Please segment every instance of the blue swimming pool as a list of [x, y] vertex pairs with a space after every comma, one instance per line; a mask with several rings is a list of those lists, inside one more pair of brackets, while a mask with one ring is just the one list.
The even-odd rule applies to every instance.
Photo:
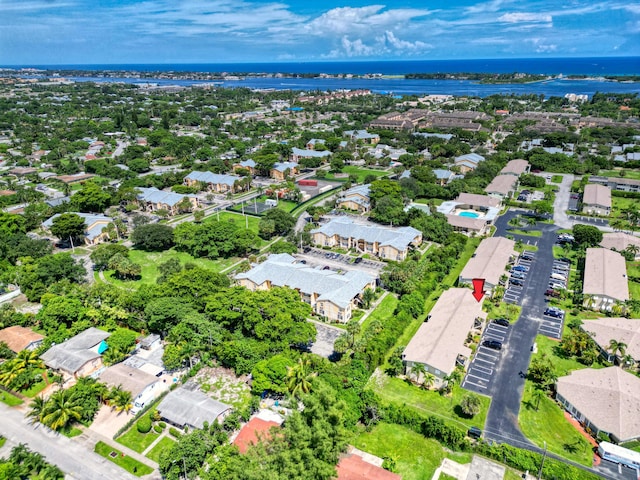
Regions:
[[458, 213], [458, 216], [473, 218], [479, 218], [479, 214], [471, 211], [462, 211]]

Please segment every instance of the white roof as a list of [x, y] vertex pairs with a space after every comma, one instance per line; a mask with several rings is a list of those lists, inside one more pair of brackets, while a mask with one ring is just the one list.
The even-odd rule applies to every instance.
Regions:
[[53, 346], [40, 356], [48, 367], [65, 371], [70, 374], [74, 374], [84, 365], [88, 362], [101, 356], [98, 352], [98, 347], [102, 341], [108, 338], [111, 333], [91, 327], [62, 343]]
[[188, 179], [216, 185], [217, 184], [223, 184], [228, 186], [233, 187], [236, 181], [241, 180], [241, 177], [233, 175], [217, 174], [207, 171], [202, 172], [198, 171], [194, 171], [187, 175], [184, 179]]
[[492, 181], [484, 190], [489, 194], [495, 193], [506, 196], [511, 192], [515, 190], [517, 178], [511, 175], [497, 175]]
[[[640, 249], [640, 238], [621, 232], [615, 232], [611, 233], [603, 233], [603, 239], [600, 245], [604, 248], [615, 250], [620, 252], [625, 250], [629, 245], [635, 245]], [[640, 255], [640, 251], [639, 252], [636, 256]]]
[[403, 352], [403, 357], [405, 361], [425, 364], [448, 374], [455, 368], [457, 358], [459, 354], [469, 357], [471, 353], [470, 349], [464, 345], [468, 333], [473, 327], [475, 319], [479, 317], [486, 318], [486, 313], [482, 311], [482, 303], [475, 299], [471, 290], [464, 288], [451, 288], [444, 291], [432, 309], [426, 322], [422, 324]]
[[507, 164], [500, 172], [501, 175], [508, 174], [514, 174], [518, 176], [527, 171], [529, 164], [526, 160], [520, 159], [516, 159], [508, 162]]
[[588, 205], [595, 205], [608, 208], [611, 208], [612, 203], [611, 198], [611, 190], [607, 186], [596, 184], [589, 184], [585, 186], [583, 197], [583, 204]]
[[199, 391], [192, 391], [182, 387], [169, 393], [160, 403], [157, 408], [162, 417], [174, 424], [180, 426], [188, 425], [197, 428], [202, 429], [205, 421], [211, 424], [222, 414], [231, 409], [230, 406], [211, 398]]
[[481, 278], [493, 285], [498, 285], [500, 277], [505, 273], [505, 267], [513, 255], [516, 255], [515, 248], [515, 241], [502, 237], [491, 237], [482, 240], [475, 252], [475, 256], [469, 260], [461, 272], [460, 277], [463, 281], [469, 281], [475, 278]]
[[602, 318], [594, 320], [584, 320], [581, 328], [590, 334], [596, 343], [604, 349], [608, 351], [611, 340], [615, 340], [626, 344], [625, 353], [633, 357], [635, 361], [640, 361], [640, 319], [616, 318]]
[[619, 253], [603, 248], [587, 248], [586, 253], [584, 274], [583, 293], [586, 295], [604, 295], [613, 299], [621, 301], [625, 301], [629, 299], [629, 293], [625, 259]]
[[498, 207], [501, 202], [499, 199], [485, 195], [474, 194], [468, 193], [460, 193], [455, 201], [459, 203], [477, 207], [489, 208], [492, 207]]

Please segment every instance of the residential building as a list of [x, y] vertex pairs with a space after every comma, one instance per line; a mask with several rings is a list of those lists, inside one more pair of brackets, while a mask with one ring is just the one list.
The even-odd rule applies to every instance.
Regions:
[[207, 171], [203, 172], [195, 171], [187, 175], [184, 179], [184, 184], [188, 186], [197, 186], [199, 182], [207, 185], [208, 190], [217, 193], [225, 193], [229, 192], [234, 193], [241, 189], [240, 184], [244, 178], [233, 175], [217, 174]]
[[383, 468], [382, 469], [383, 459], [349, 446], [346, 453], [341, 454], [337, 467], [337, 475], [336, 480], [401, 480], [402, 478], [399, 474], [393, 473]]
[[633, 192], [640, 192], [640, 180], [628, 178], [605, 177], [597, 176], [590, 176], [588, 180], [592, 183], [595, 183], [607, 186], [612, 190], [624, 191]]
[[453, 227], [454, 231], [470, 236], [481, 236], [486, 235], [489, 231], [490, 223], [481, 218], [474, 218], [456, 215], [446, 215], [448, 223]]
[[24, 350], [33, 350], [39, 347], [43, 343], [44, 336], [35, 332], [30, 328], [29, 328], [16, 325], [0, 330], [0, 341], [6, 344], [9, 349], [16, 353], [18, 353]]
[[[109, 239], [108, 234], [102, 230], [114, 221], [111, 218], [103, 215], [97, 215], [78, 212], [73, 213], [84, 220], [85, 227], [84, 242], [88, 245], [95, 245]], [[42, 224], [45, 229], [50, 230], [54, 220], [60, 216], [60, 214], [56, 214], [45, 221]]]
[[157, 377], [140, 369], [132, 367], [123, 363], [119, 363], [105, 369], [100, 375], [99, 380], [103, 383], [110, 387], [121, 387], [122, 389], [131, 393], [133, 400], [133, 407], [132, 412], [135, 414], [147, 404], [160, 396], [165, 391], [169, 391], [169, 386]]
[[502, 204], [501, 200], [490, 196], [467, 193], [460, 193], [455, 200], [458, 204], [460, 208], [467, 208], [476, 209], [480, 211], [487, 211], [493, 208], [500, 208]]
[[453, 171], [445, 169], [435, 169], [431, 172], [435, 175], [437, 183], [441, 186], [443, 186], [447, 184], [454, 179], [456, 175]]
[[615, 366], [600, 369], [587, 368], [573, 371], [569, 375], [558, 378], [556, 386], [556, 398], [572, 416], [579, 421], [595, 435], [606, 434], [616, 443], [626, 442], [640, 438], [640, 378]]
[[316, 145], [320, 145], [324, 146], [326, 142], [324, 139], [318, 139], [314, 138], [309, 140], [305, 146], [307, 150], [314, 150], [316, 149]]
[[274, 164], [269, 176], [278, 181], [283, 181], [289, 176], [296, 176], [299, 172], [299, 167], [298, 163], [292, 162], [278, 162]]
[[167, 210], [171, 216], [180, 213], [180, 205], [186, 198], [193, 209], [199, 208], [200, 203], [197, 197], [193, 195], [184, 195], [172, 192], [166, 192], [153, 187], [148, 188], [136, 187], [141, 192], [136, 198], [144, 210], [151, 212], [155, 212], [159, 210]]
[[216, 420], [221, 423], [231, 411], [232, 407], [216, 400], [197, 390], [189, 390], [183, 386], [172, 391], [165, 397], [161, 401], [157, 408], [158, 412], [163, 419], [172, 424], [181, 428], [188, 427], [194, 429], [203, 429], [204, 423], [213, 424]]
[[512, 175], [497, 175], [492, 181], [484, 190], [489, 195], [495, 197], [501, 200], [512, 197], [512, 196], [516, 189], [518, 184], [518, 178]]
[[319, 151], [311, 149], [301, 149], [294, 147], [290, 158], [291, 162], [298, 163], [301, 159], [314, 158], [326, 159], [331, 155], [331, 151], [327, 150]]
[[603, 233], [603, 239], [600, 244], [601, 247], [620, 252], [628, 251], [633, 252], [635, 260], [640, 260], [640, 238], [623, 232], [615, 232], [611, 233]]
[[482, 311], [482, 303], [475, 299], [471, 290], [466, 288], [451, 288], [444, 291], [427, 317], [426, 321], [422, 323], [402, 354], [402, 358], [406, 368], [407, 375], [411, 375], [412, 368], [418, 364], [424, 365], [426, 372], [436, 377], [436, 386], [441, 386], [444, 382], [446, 377], [452, 373], [457, 365], [465, 365], [473, 352], [465, 344], [469, 331], [482, 328], [482, 320], [486, 319], [487, 313]]
[[460, 274], [458, 280], [458, 285], [467, 284], [471, 285], [473, 279], [484, 279], [484, 287], [483, 291], [488, 295], [492, 294], [494, 288], [500, 283], [500, 279], [505, 273], [506, 267], [514, 261], [518, 254], [515, 250], [515, 241], [502, 237], [491, 237], [482, 240], [476, 250], [475, 254], [467, 263]]
[[242, 427], [233, 441], [233, 445], [237, 446], [241, 454], [245, 454], [251, 445], [256, 445], [259, 441], [270, 440], [270, 429], [279, 427], [282, 422], [278, 422], [270, 419], [264, 419], [259, 416], [254, 416]]
[[519, 159], [509, 161], [505, 167], [500, 171], [500, 175], [511, 175], [517, 177], [525, 173], [529, 173], [530, 165], [526, 160]]
[[486, 159], [479, 154], [473, 153], [463, 155], [459, 156], [454, 159], [454, 165], [458, 167], [460, 171], [460, 173], [465, 174], [471, 171], [476, 169], [480, 162], [484, 161]]
[[76, 378], [90, 376], [98, 376], [103, 368], [102, 354], [108, 347], [106, 340], [111, 334], [105, 331], [91, 327], [59, 344], [53, 346], [40, 356], [47, 367], [57, 371], [67, 377], [71, 377]]
[[287, 287], [297, 290], [300, 294], [302, 300], [310, 305], [314, 313], [330, 320], [346, 323], [351, 319], [353, 311], [360, 303], [362, 294], [367, 288], [376, 289], [376, 278], [360, 271], [351, 271], [340, 273], [328, 269], [324, 270], [310, 267], [305, 264], [297, 262], [295, 258], [288, 254], [272, 254], [262, 263], [255, 266], [249, 271], [238, 274], [235, 278], [239, 284], [253, 291], [258, 290], [267, 290], [275, 286]]
[[584, 320], [580, 327], [591, 336], [598, 347], [605, 360], [612, 362], [615, 360], [615, 355], [620, 355], [619, 352], [612, 352], [610, 348], [610, 343], [612, 340], [626, 344], [625, 355], [631, 356], [636, 362], [640, 362], [640, 319], [616, 318], [611, 318], [607, 317], [594, 320]]
[[589, 214], [603, 215], [607, 216], [610, 215], [612, 203], [611, 198], [611, 191], [607, 186], [596, 184], [587, 184], [584, 189], [583, 200], [583, 212]]
[[349, 137], [353, 141], [360, 142], [373, 145], [379, 143], [380, 139], [379, 135], [377, 134], [368, 133], [367, 130], [348, 130], [343, 132], [344, 135]]
[[353, 249], [359, 253], [372, 254], [384, 259], [401, 261], [406, 258], [411, 248], [419, 246], [422, 242], [422, 232], [412, 227], [401, 227], [397, 228], [378, 225], [373, 225], [358, 223], [347, 217], [340, 217], [332, 219], [318, 228], [311, 231], [312, 240], [316, 245], [349, 249]]
[[235, 172], [239, 170], [248, 170], [249, 174], [251, 175], [255, 175], [256, 173], [256, 163], [253, 159], [249, 159], [240, 162], [233, 165], [233, 171]]
[[613, 305], [626, 302], [629, 298], [628, 282], [625, 259], [619, 253], [603, 248], [587, 248], [585, 262], [583, 287], [584, 303], [586, 307], [604, 311], [610, 311]]
[[356, 211], [361, 214], [369, 212], [371, 207], [370, 204], [370, 184], [356, 186], [342, 192], [339, 196], [336, 202], [336, 207], [338, 208]]

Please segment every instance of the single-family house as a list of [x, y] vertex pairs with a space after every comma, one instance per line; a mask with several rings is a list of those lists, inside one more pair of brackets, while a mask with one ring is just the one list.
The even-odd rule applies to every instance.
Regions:
[[197, 209], [200, 205], [199, 199], [193, 195], [185, 195], [172, 192], [163, 191], [153, 187], [148, 188], [138, 187], [139, 193], [136, 199], [145, 211], [154, 212], [160, 210], [166, 210], [172, 215], [180, 213], [182, 205], [189, 203], [190, 205], [189, 209]]
[[241, 285], [253, 291], [258, 290], [267, 290], [275, 286], [284, 286], [297, 290], [300, 294], [302, 300], [310, 305], [316, 314], [334, 321], [346, 323], [351, 319], [353, 310], [361, 303], [362, 294], [367, 288], [376, 289], [376, 278], [360, 271], [349, 271], [341, 273], [326, 269], [313, 268], [302, 263], [298, 263], [295, 258], [288, 254], [272, 254], [262, 263], [255, 266], [250, 270], [239, 274], [235, 276], [236, 281]]
[[40, 356], [47, 367], [57, 371], [67, 377], [71, 377], [76, 378], [88, 376], [98, 376], [104, 367], [102, 360], [102, 354], [108, 347], [106, 340], [111, 334], [105, 331], [91, 327], [59, 344], [53, 346]]
[[502, 202], [499, 198], [483, 195], [467, 193], [460, 193], [455, 200], [458, 204], [458, 208], [468, 208], [484, 212], [492, 208], [501, 208]]
[[361, 214], [369, 212], [371, 207], [370, 204], [370, 184], [362, 185], [354, 187], [342, 192], [339, 196], [336, 202], [336, 207], [338, 208], [356, 211]]
[[624, 257], [618, 253], [604, 248], [587, 248], [585, 261], [583, 287], [584, 305], [589, 308], [605, 311], [610, 311], [613, 305], [625, 303], [629, 298], [629, 292], [626, 265]]
[[601, 369], [588, 368], [572, 371], [569, 375], [558, 378], [556, 386], [556, 398], [571, 415], [579, 421], [595, 435], [608, 434], [612, 441], [619, 443], [626, 442], [640, 438], [640, 378], [616, 366]]
[[[80, 217], [84, 220], [85, 228], [84, 240], [87, 245], [95, 245], [109, 239], [108, 234], [102, 230], [113, 222], [112, 218], [103, 215], [74, 212], [74, 214]], [[43, 227], [50, 230], [56, 218], [60, 216], [60, 214], [56, 214], [42, 223]]]
[[589, 214], [603, 215], [606, 216], [610, 215], [612, 203], [611, 198], [611, 191], [607, 186], [596, 184], [587, 184], [584, 189], [583, 198], [583, 212]]
[[466, 288], [451, 288], [444, 291], [440, 297], [403, 352], [402, 357], [408, 376], [412, 376], [412, 368], [419, 363], [424, 366], [426, 372], [435, 376], [436, 380], [436, 386], [440, 386], [445, 382], [444, 378], [452, 373], [457, 365], [465, 365], [472, 352], [465, 344], [469, 332], [476, 329], [481, 329], [482, 323], [487, 314], [482, 309], [482, 303], [475, 299], [471, 290]]
[[266, 441], [271, 439], [270, 430], [273, 428], [278, 428], [282, 422], [278, 422], [271, 419], [260, 418], [260, 416], [254, 416], [242, 427], [233, 441], [233, 445], [237, 446], [241, 454], [245, 454], [251, 445], [255, 445], [260, 441]]
[[140, 369], [127, 365], [123, 362], [104, 369], [100, 375], [99, 380], [103, 383], [110, 387], [121, 387], [122, 389], [131, 393], [133, 400], [133, 413], [135, 414], [147, 404], [160, 396], [163, 392], [168, 390], [169, 386], [157, 377]]
[[379, 135], [370, 133], [365, 130], [348, 130], [343, 132], [344, 135], [349, 137], [353, 141], [360, 142], [373, 145], [379, 143], [380, 139]]
[[202, 183], [206, 184], [209, 191], [217, 193], [225, 193], [229, 192], [234, 193], [242, 188], [241, 185], [243, 178], [235, 175], [217, 174], [207, 171], [203, 172], [195, 171], [187, 175], [184, 179], [184, 184], [188, 186], [193, 186]]
[[620, 342], [625, 344], [625, 354], [633, 358], [636, 362], [640, 362], [640, 319], [616, 318], [611, 318], [607, 317], [594, 320], [584, 320], [580, 327], [591, 336], [598, 347], [603, 357], [608, 361], [613, 362], [616, 355], [620, 355], [619, 351], [613, 352], [610, 347], [611, 341]]
[[436, 178], [437, 183], [441, 186], [443, 186], [447, 184], [454, 179], [456, 175], [453, 171], [446, 169], [435, 169], [432, 171]]
[[38, 333], [34, 332], [31, 328], [14, 325], [0, 330], [0, 341], [6, 344], [9, 349], [16, 353], [18, 353], [24, 350], [33, 350], [39, 347], [43, 343], [44, 336]]
[[221, 423], [231, 411], [232, 407], [216, 400], [197, 390], [189, 390], [183, 386], [172, 391], [162, 399], [157, 408], [158, 412], [163, 419], [172, 424], [181, 428], [188, 427], [194, 429], [202, 429], [205, 421], [212, 425], [216, 420]]
[[[316, 150], [316, 145], [320, 145], [324, 146], [326, 142], [324, 139], [319, 139], [313, 138], [308, 141], [305, 146], [307, 150]], [[322, 151], [322, 150], [323, 149], [319, 150]]]
[[294, 162], [276, 162], [270, 172], [270, 176], [274, 179], [278, 181], [283, 181], [289, 176], [296, 176], [299, 172], [299, 167], [298, 163]]
[[623, 232], [613, 232], [611, 233], [604, 233], [603, 238], [600, 244], [601, 247], [620, 252], [631, 252], [636, 260], [640, 260], [640, 238]]
[[497, 175], [484, 190], [489, 196], [495, 197], [501, 200], [512, 197], [517, 187], [518, 181], [517, 177], [510, 175]]
[[463, 155], [459, 156], [454, 159], [454, 165], [457, 166], [462, 174], [466, 174], [468, 172], [476, 169], [480, 162], [484, 161], [486, 159], [479, 154], [473, 153]]
[[411, 248], [419, 246], [422, 242], [422, 232], [412, 227], [391, 227], [358, 223], [347, 217], [339, 217], [332, 219], [318, 228], [310, 232], [313, 243], [325, 247], [333, 247], [347, 249], [353, 249], [359, 253], [376, 255], [380, 258], [398, 261], [405, 260]]
[[337, 466], [337, 475], [336, 480], [400, 480], [403, 478], [398, 474], [382, 468], [383, 459], [349, 446], [346, 452], [340, 455], [340, 459]]
[[515, 241], [504, 237], [490, 237], [482, 240], [477, 248], [474, 256], [467, 262], [459, 276], [458, 284], [472, 284], [473, 279], [484, 279], [484, 287], [483, 291], [488, 295], [492, 294], [494, 288], [499, 285], [500, 279], [505, 273], [506, 266], [513, 262], [518, 255], [515, 249]]

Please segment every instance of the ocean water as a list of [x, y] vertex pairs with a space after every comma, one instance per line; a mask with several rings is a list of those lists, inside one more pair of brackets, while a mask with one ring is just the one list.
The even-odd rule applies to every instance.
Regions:
[[160, 71], [167, 72], [183, 72], [292, 73], [326, 73], [331, 74], [348, 73], [355, 74], [378, 73], [389, 75], [400, 75], [408, 73], [435, 73], [439, 72], [454, 73], [510, 73], [515, 72], [541, 74], [624, 75], [640, 75], [640, 57], [587, 57], [583, 58], [536, 58], [514, 59], [485, 59], [394, 61], [313, 62], [287, 63], [221, 63], [199, 64], [153, 64], [69, 65], [25, 65], [25, 67], [56, 69], [101, 70], [132, 70], [148, 72]]

